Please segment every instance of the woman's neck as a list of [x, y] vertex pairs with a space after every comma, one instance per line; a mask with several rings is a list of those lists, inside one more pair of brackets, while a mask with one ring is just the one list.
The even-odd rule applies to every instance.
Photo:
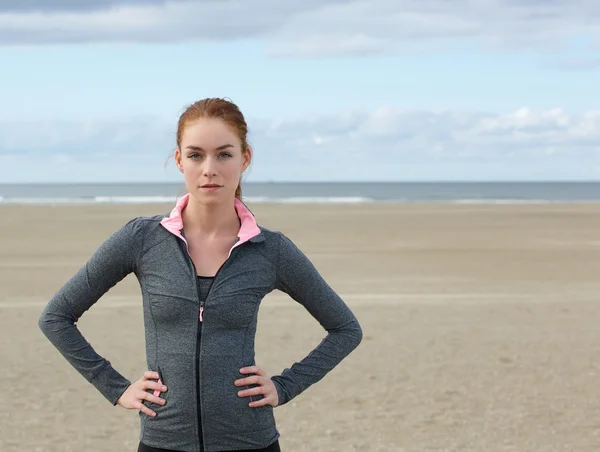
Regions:
[[189, 202], [182, 212], [182, 217], [186, 233], [190, 233], [197, 234], [205, 238], [212, 239], [222, 237], [226, 237], [237, 236], [241, 224], [233, 202], [209, 203], [205, 203], [199, 202], [190, 197]]

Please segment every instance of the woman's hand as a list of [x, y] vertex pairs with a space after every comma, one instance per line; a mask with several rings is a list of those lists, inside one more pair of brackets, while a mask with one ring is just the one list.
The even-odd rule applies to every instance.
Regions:
[[268, 375], [258, 366], [252, 366], [240, 369], [241, 374], [256, 374], [251, 376], [239, 379], [233, 383], [237, 386], [242, 386], [254, 384], [258, 384], [260, 386], [239, 391], [237, 396], [242, 397], [252, 396], [261, 394], [265, 397], [259, 400], [250, 402], [249, 407], [260, 407], [268, 404], [274, 407], [278, 406], [278, 394], [275, 386]]
[[117, 404], [127, 409], [135, 409], [155, 418], [156, 413], [144, 405], [142, 402], [144, 400], [161, 405], [166, 404], [165, 400], [146, 391], [148, 389], [157, 390], [160, 392], [165, 392], [168, 388], [153, 380], [158, 380], [159, 376], [157, 372], [147, 371], [139, 380], [131, 384], [118, 400]]

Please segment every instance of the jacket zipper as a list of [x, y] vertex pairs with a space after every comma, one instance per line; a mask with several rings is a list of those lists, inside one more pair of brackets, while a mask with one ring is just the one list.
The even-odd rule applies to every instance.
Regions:
[[[198, 284], [197, 280], [198, 274], [194, 263], [189, 253], [186, 242], [184, 242], [186, 246], [186, 254], [191, 265], [193, 273], [193, 282], [196, 289], [197, 298], [200, 305], [199, 315], [197, 323], [196, 334], [195, 368], [196, 374], [196, 391], [197, 399], [196, 403], [199, 408], [200, 418], [200, 423], [197, 418], [198, 431], [197, 440], [199, 446], [199, 450], [204, 452], [204, 436], [202, 424], [204, 419], [200, 384], [201, 364], [200, 353], [201, 355], [201, 337], [200, 333], [201, 323], [203, 323], [203, 314], [205, 302], [209, 298], [218, 276], [221, 271], [225, 266], [239, 241], [239, 236], [230, 250], [228, 257], [217, 271], [208, 292], [205, 300], [200, 300], [200, 294], [198, 290]], [[200, 441], [200, 437], [202, 438], [202, 442]]]
[[[204, 437], [202, 425], [204, 418], [203, 411], [204, 413], [201, 392], [200, 380], [202, 361], [201, 356], [202, 352], [201, 341], [201, 337], [198, 336], [197, 342], [196, 359], [197, 364], [196, 368], [197, 378], [197, 401], [199, 405], [200, 419], [199, 428], [202, 432], [202, 438], [204, 443]], [[203, 317], [204, 305], [211, 295], [213, 288], [216, 284], [218, 275], [225, 266], [229, 260], [233, 251], [232, 247], [228, 257], [217, 271], [204, 301], [200, 302], [200, 315], [198, 319], [198, 330], [204, 321]], [[202, 443], [200, 450], [204, 451], [204, 446]], [[198, 298], [200, 298], [200, 294], [198, 292]], [[196, 284], [197, 289], [197, 281]]]
[[[200, 334], [200, 322], [198, 319], [196, 329], [196, 347], [195, 351], [196, 395], [196, 407], [197, 442], [199, 446], [198, 451], [204, 451], [203, 441], [204, 437], [202, 429], [202, 420], [199, 377], [199, 359], [198, 352], [200, 348], [201, 337]], [[193, 281], [196, 291], [197, 298], [200, 302], [200, 294], [198, 290], [197, 273], [195, 266], [187, 250], [187, 243], [186, 246], [186, 254], [187, 254], [189, 263], [191, 264]], [[198, 419], [198, 411], [200, 408], [200, 419]]]

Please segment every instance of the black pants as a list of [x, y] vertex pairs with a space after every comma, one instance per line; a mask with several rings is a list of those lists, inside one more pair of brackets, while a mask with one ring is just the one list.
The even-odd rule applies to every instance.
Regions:
[[[282, 452], [279, 446], [279, 442], [278, 440], [266, 448], [258, 449], [247, 449], [242, 452]], [[151, 447], [140, 442], [138, 448], [137, 452], [178, 452], [171, 450], [167, 449], [163, 449]], [[225, 452], [237, 452], [235, 451], [222, 451]]]

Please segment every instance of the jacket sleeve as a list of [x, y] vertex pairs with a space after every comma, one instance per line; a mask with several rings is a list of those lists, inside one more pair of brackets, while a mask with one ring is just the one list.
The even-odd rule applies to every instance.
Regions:
[[316, 348], [300, 361], [287, 368], [279, 375], [271, 377], [277, 389], [280, 405], [287, 403], [310, 386], [320, 380], [358, 346], [362, 339], [362, 329], [354, 314], [335, 291], [331, 288], [305, 254], [287, 237], [279, 231], [280, 241], [277, 268], [277, 283], [276, 288], [286, 293], [293, 299], [301, 304], [321, 325], [327, 332], [326, 336]]
[[133, 219], [116, 231], [99, 246], [83, 267], [66, 282], [50, 300], [45, 307], [38, 321], [39, 327], [43, 333], [69, 363], [109, 401], [114, 405], [129, 386], [131, 382], [113, 368], [110, 362], [98, 354], [82, 335], [75, 323], [102, 295], [136, 269], [137, 257], [141, 248], [137, 221]]

